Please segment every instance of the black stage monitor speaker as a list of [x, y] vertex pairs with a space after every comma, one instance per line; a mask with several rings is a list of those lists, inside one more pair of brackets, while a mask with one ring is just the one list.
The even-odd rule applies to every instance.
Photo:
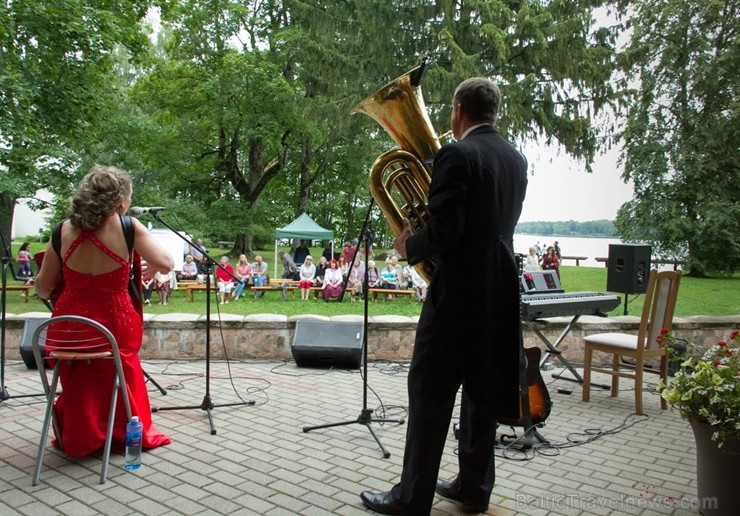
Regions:
[[[36, 369], [36, 365], [32, 345], [32, 338], [35, 331], [44, 321], [48, 320], [48, 318], [28, 318], [25, 322], [20, 344], [20, 352], [22, 360], [28, 369]], [[41, 348], [42, 357], [45, 353], [45, 347], [42, 341], [40, 348]]]
[[536, 271], [526, 272], [521, 275], [521, 290], [522, 294], [563, 293], [564, 291], [555, 270], [544, 270], [542, 271]]
[[610, 244], [609, 249], [607, 279], [607, 291], [629, 294], [638, 294], [646, 292], [650, 270], [651, 258], [651, 249], [650, 245], [634, 244]]
[[363, 337], [363, 323], [344, 322], [308, 321], [297, 321], [292, 346], [292, 354], [297, 366], [322, 367], [331, 367], [357, 369], [361, 364]]

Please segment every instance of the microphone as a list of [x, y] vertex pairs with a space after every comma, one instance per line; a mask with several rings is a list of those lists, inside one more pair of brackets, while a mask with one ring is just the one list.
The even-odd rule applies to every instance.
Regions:
[[143, 214], [156, 214], [161, 211], [167, 210], [167, 207], [130, 207], [129, 214], [134, 217], [137, 217]]

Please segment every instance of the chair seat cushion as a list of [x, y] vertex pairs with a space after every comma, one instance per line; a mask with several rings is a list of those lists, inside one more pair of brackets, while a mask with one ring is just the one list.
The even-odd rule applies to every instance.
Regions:
[[617, 347], [630, 350], [637, 350], [637, 336], [628, 334], [618, 333], [601, 333], [585, 336], [584, 340], [589, 343], [600, 345], [605, 345]]

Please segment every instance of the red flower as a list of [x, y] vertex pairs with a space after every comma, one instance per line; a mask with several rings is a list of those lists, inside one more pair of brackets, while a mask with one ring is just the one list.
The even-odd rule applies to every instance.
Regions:
[[725, 350], [725, 356], [730, 357], [732, 357], [732, 351], [730, 350]]
[[736, 329], [730, 335], [730, 340], [735, 340], [740, 334], [740, 330]]
[[660, 330], [660, 333], [663, 335], [665, 335], [669, 333], [669, 332], [670, 331], [665, 328], [664, 328]]
[[728, 344], [724, 341], [719, 341], [718, 344], [718, 346], [722, 347], [726, 347], [727, 345]]

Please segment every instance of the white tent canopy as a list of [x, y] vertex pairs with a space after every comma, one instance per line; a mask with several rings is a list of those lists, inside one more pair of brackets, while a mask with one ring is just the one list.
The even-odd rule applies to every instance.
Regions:
[[325, 229], [317, 224], [305, 211], [304, 213], [287, 225], [276, 230], [274, 263], [275, 269], [273, 276], [278, 278], [278, 265], [277, 258], [278, 240], [288, 238], [295, 239], [295, 238], [308, 240], [327, 239], [331, 241], [332, 251], [332, 256], [334, 251], [333, 242], [333, 231]]

